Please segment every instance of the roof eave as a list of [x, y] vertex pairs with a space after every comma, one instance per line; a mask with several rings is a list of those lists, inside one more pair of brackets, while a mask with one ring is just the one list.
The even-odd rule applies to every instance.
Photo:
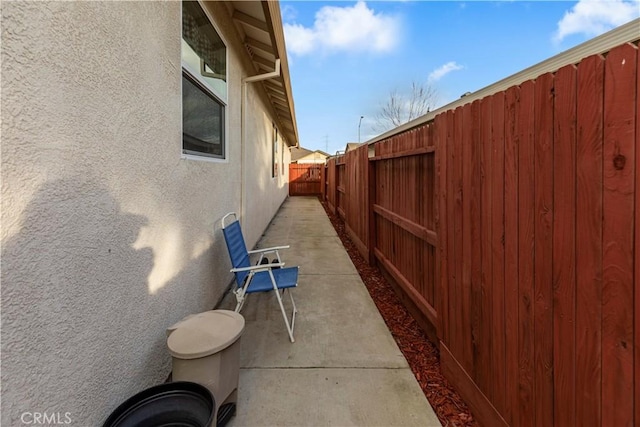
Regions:
[[267, 24], [271, 30], [272, 42], [275, 46], [276, 57], [280, 59], [281, 75], [281, 81], [285, 94], [289, 115], [288, 120], [291, 124], [287, 130], [285, 130], [285, 134], [287, 141], [290, 146], [299, 146], [299, 142], [294, 102], [289, 70], [284, 31], [279, 4], [278, 0], [266, 0], [262, 2]]

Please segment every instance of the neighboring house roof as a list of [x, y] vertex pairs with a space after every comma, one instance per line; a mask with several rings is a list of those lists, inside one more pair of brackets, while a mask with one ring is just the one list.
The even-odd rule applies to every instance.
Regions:
[[279, 1], [229, 1], [225, 2], [235, 26], [236, 30], [246, 49], [246, 54], [253, 64], [255, 71], [254, 75], [274, 72], [276, 59], [280, 59], [280, 75], [274, 78], [262, 81], [254, 84], [261, 84], [267, 94], [277, 121], [278, 127], [285, 138], [289, 146], [298, 146], [298, 133], [284, 37]]
[[347, 152], [351, 151], [355, 149], [364, 143], [347, 143], [346, 146], [345, 152]]
[[325, 159], [331, 155], [319, 150], [312, 151], [301, 147], [292, 147], [290, 151], [291, 151], [291, 162], [294, 163], [302, 159], [309, 158], [319, 157]]
[[312, 151], [301, 147], [293, 147], [290, 149], [291, 155], [291, 161], [297, 161], [298, 159], [308, 155], [312, 153]]

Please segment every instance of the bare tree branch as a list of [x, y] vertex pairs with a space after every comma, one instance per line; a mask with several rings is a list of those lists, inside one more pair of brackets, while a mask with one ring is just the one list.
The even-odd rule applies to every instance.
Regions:
[[435, 105], [438, 100], [437, 90], [432, 86], [419, 83], [414, 81], [411, 85], [411, 92], [407, 95], [402, 95], [396, 90], [390, 92], [389, 97], [385, 103], [381, 105], [380, 111], [376, 114], [374, 128], [376, 131], [383, 132], [399, 126], [423, 115], [429, 112]]

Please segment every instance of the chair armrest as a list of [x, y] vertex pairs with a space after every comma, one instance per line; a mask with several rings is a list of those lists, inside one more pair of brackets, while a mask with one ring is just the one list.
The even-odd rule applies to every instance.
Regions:
[[229, 271], [233, 273], [239, 272], [250, 271], [258, 272], [263, 271], [267, 271], [277, 267], [280, 268], [285, 266], [285, 263], [272, 263], [270, 264], [265, 264], [253, 266], [238, 268], [234, 268]]
[[280, 246], [254, 250], [250, 251], [247, 252], [250, 254], [254, 254], [263, 253], [274, 252], [281, 249], [289, 249], [291, 245], [288, 245], [284, 246]]

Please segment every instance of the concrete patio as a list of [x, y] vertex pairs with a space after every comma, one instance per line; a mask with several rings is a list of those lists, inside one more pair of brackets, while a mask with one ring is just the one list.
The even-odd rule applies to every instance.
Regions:
[[[242, 311], [247, 322], [242, 340], [238, 412], [228, 425], [235, 426], [435, 426], [441, 425], [414, 377], [404, 357], [397, 346], [317, 198], [313, 197], [294, 197], [286, 200], [260, 241], [258, 247], [288, 244], [292, 247], [280, 253], [287, 265], [300, 265], [299, 287], [293, 290], [298, 311], [295, 330], [295, 343], [290, 342], [276, 301], [272, 293], [251, 295]], [[224, 299], [221, 308], [234, 308], [235, 302], [232, 295]]]

